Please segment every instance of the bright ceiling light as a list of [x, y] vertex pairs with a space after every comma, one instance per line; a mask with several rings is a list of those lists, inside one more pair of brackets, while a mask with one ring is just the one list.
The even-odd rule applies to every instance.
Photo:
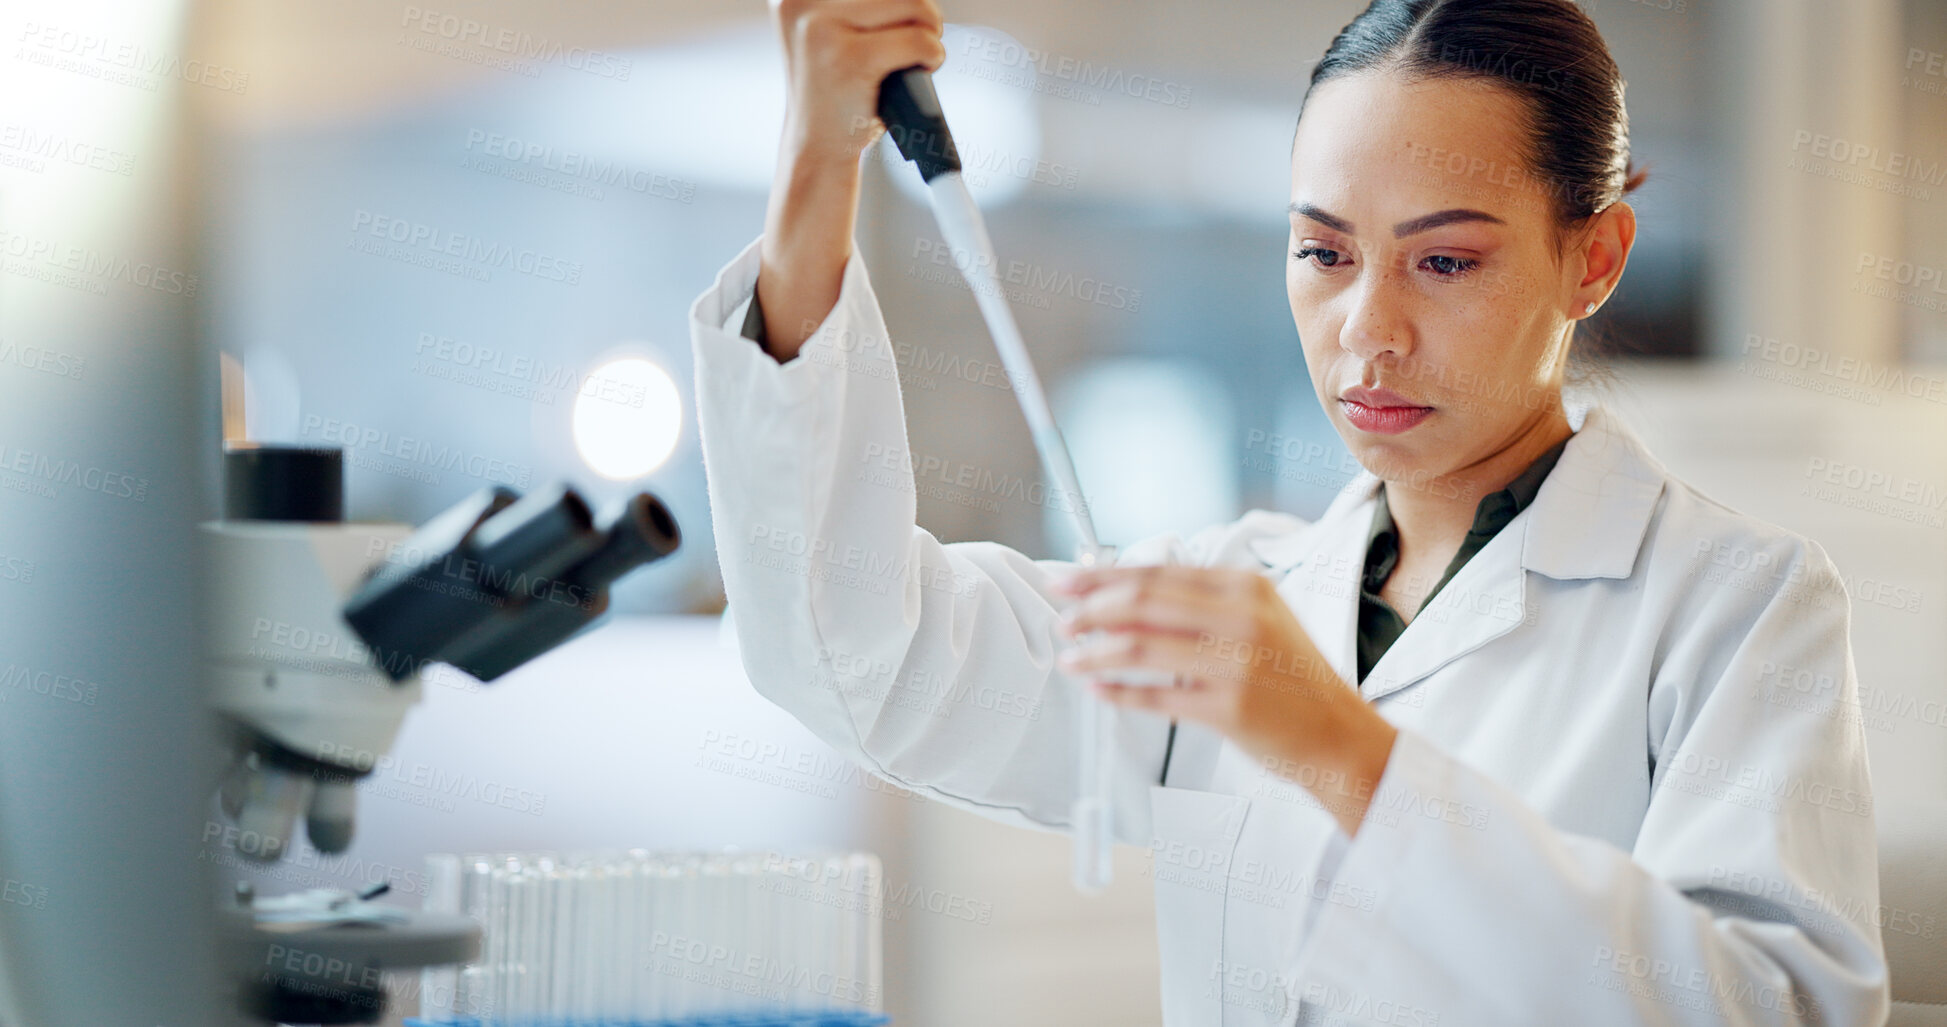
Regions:
[[583, 380], [572, 413], [572, 431], [576, 448], [585, 463], [598, 474], [612, 480], [636, 480], [661, 466], [674, 450], [680, 431], [682, 416], [681, 398], [673, 378], [661, 367], [645, 358], [631, 357], [605, 363]]

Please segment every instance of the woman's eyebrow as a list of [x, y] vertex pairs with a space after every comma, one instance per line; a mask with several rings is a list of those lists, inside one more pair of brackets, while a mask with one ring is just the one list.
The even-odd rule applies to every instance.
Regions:
[[[1454, 208], [1440, 211], [1398, 223], [1393, 228], [1394, 237], [1400, 238], [1450, 224], [1476, 221], [1497, 224], [1505, 224], [1501, 219], [1483, 211], [1467, 208]], [[1348, 234], [1356, 234], [1351, 223], [1306, 202], [1293, 202], [1289, 207], [1290, 213], [1319, 223], [1331, 229]]]
[[1503, 224], [1502, 219], [1477, 209], [1455, 208], [1437, 212], [1398, 223], [1393, 228], [1394, 237], [1400, 238], [1449, 224], [1480, 221], [1495, 224]]
[[1319, 223], [1329, 228], [1349, 235], [1354, 234], [1353, 227], [1350, 222], [1328, 213], [1308, 202], [1292, 202], [1289, 207], [1290, 213]]

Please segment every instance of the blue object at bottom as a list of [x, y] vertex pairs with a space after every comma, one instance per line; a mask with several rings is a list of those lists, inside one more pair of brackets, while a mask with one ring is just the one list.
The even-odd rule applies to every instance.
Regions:
[[736, 1013], [654, 1020], [591, 1020], [569, 1019], [487, 1021], [469, 1018], [438, 1020], [406, 1018], [405, 1027], [881, 1027], [891, 1021], [886, 1015], [853, 1010], [815, 1012]]

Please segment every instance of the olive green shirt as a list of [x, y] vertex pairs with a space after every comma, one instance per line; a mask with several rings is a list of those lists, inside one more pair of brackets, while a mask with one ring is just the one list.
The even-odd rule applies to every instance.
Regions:
[[[1359, 609], [1357, 647], [1359, 681], [1363, 681], [1370, 670], [1406, 629], [1407, 623], [1379, 594], [1397, 565], [1399, 553], [1398, 536], [1382, 484], [1368, 537]], [[1507, 486], [1480, 499], [1472, 526], [1442, 576], [1420, 605], [1423, 611], [1443, 586], [1510, 521], [1531, 503], [1568, 443], [1566, 438], [1537, 459]]]
[[765, 343], [765, 321], [753, 283], [753, 290], [743, 325], [740, 334], [764, 347]]

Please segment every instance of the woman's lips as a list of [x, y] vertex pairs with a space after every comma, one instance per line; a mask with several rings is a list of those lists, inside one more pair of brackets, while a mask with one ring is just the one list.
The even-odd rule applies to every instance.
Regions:
[[1355, 428], [1368, 433], [1391, 435], [1402, 433], [1416, 426], [1434, 411], [1432, 407], [1400, 405], [1377, 405], [1342, 397], [1340, 403], [1346, 418]]

